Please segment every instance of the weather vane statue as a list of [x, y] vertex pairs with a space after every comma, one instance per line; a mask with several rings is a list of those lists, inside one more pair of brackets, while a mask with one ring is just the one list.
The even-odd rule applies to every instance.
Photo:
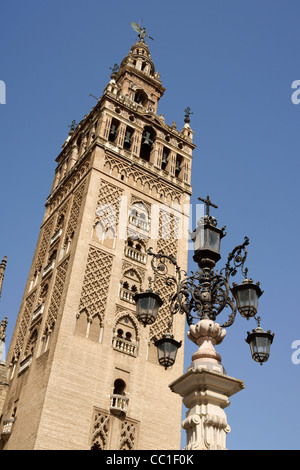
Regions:
[[146, 30], [143, 26], [142, 28], [141, 25], [142, 20], [140, 20], [138, 24], [134, 22], [131, 22], [131, 25], [132, 27], [138, 34], [140, 41], [145, 42], [145, 39], [143, 38], [147, 37], [152, 40], [154, 40], [154, 39], [146, 34]]

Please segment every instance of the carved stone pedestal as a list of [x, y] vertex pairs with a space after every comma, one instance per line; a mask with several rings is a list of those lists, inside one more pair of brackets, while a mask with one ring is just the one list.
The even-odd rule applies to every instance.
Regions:
[[182, 425], [187, 434], [187, 444], [184, 450], [226, 450], [226, 435], [230, 430], [224, 410], [230, 404], [229, 397], [243, 389], [245, 384], [240, 380], [226, 375], [225, 371], [221, 363], [220, 355], [216, 353], [214, 346], [222, 341], [226, 333], [218, 324], [205, 318], [191, 327], [188, 336], [194, 342], [199, 345], [199, 349], [192, 357], [192, 364], [185, 373], [170, 385], [171, 390], [183, 397], [183, 402], [188, 410]]

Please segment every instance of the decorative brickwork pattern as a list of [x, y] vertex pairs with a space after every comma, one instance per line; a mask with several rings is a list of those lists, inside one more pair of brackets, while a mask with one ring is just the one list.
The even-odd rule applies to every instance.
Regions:
[[51, 194], [48, 199], [47, 206], [49, 210], [49, 214], [52, 214], [65, 198], [69, 196], [72, 192], [75, 187], [86, 175], [90, 168], [90, 160], [83, 163], [80, 167], [76, 168], [76, 172], [74, 166], [73, 168], [74, 173], [71, 178], [64, 181], [64, 179], [60, 182], [57, 188]]
[[109, 432], [110, 428], [110, 415], [104, 412], [95, 409], [94, 414], [94, 418], [92, 435], [91, 444], [91, 448], [95, 450], [107, 450]]
[[123, 190], [103, 180], [101, 180], [98, 198], [97, 202], [96, 217], [95, 224], [101, 220], [105, 227], [112, 227], [116, 231], [118, 225], [119, 217], [119, 197], [123, 194]]
[[133, 450], [135, 449], [136, 439], [136, 424], [131, 422], [127, 420], [125, 420], [122, 424], [120, 436], [120, 446], [119, 450]]
[[56, 229], [55, 229], [56, 231], [58, 227], [59, 229], [58, 224], [60, 223], [62, 216], [65, 220], [67, 214], [70, 202], [71, 199], [69, 198], [63, 205], [58, 212], [58, 214], [56, 220]]
[[66, 234], [67, 237], [72, 237], [72, 236], [76, 229], [80, 211], [83, 198], [85, 189], [86, 181], [86, 179], [81, 185], [75, 192], [74, 194], [72, 207], [68, 223]]
[[132, 177], [136, 184], [139, 180], [143, 188], [147, 188], [151, 192], [156, 189], [157, 194], [166, 197], [170, 197], [172, 202], [180, 204], [181, 198], [181, 192], [176, 190], [170, 186], [160, 181], [155, 177], [150, 176], [148, 172], [138, 169], [130, 164], [119, 159], [111, 155], [105, 155], [105, 169], [112, 173], [116, 168], [119, 174], [125, 174], [127, 179], [128, 178]]
[[43, 234], [42, 236], [40, 245], [34, 270], [34, 272], [37, 272], [41, 270], [43, 263], [44, 265], [46, 255], [48, 251], [51, 236], [54, 222], [54, 218], [53, 218], [47, 222], [42, 230], [43, 230]]
[[[157, 251], [176, 258], [178, 249], [179, 223], [180, 219], [171, 214], [164, 211], [160, 211], [159, 222], [159, 238], [157, 244]], [[150, 329], [150, 337], [153, 341], [160, 338], [165, 333], [170, 330], [168, 326], [171, 321], [171, 314], [169, 310], [169, 299], [174, 291], [174, 286], [167, 286], [163, 278], [158, 278], [155, 283], [155, 291], [158, 291], [163, 301], [163, 305], [160, 307], [158, 316], [155, 322]], [[170, 265], [170, 269], [172, 269], [172, 265]]]
[[131, 271], [135, 272], [140, 280], [141, 284], [144, 281], [145, 275], [146, 270], [137, 266], [134, 264], [127, 261], [123, 260], [122, 265], [122, 278], [126, 272]]
[[106, 307], [108, 290], [110, 281], [113, 258], [111, 255], [104, 252], [103, 251], [91, 246], [89, 251], [81, 295], [79, 307], [79, 313], [83, 310], [87, 311], [89, 318], [98, 315], [103, 322]]
[[33, 309], [33, 307], [36, 295], [36, 290], [26, 299], [24, 309], [16, 340], [16, 343], [13, 352], [13, 356], [15, 359], [19, 359], [21, 355], [25, 340]]
[[55, 281], [52, 293], [52, 295], [45, 326], [45, 332], [48, 330], [53, 328], [53, 325], [56, 321], [61, 303], [61, 300], [64, 288], [67, 273], [69, 262], [69, 256], [58, 266], [56, 273]]
[[174, 256], [176, 259], [178, 247], [179, 225], [180, 219], [174, 216], [174, 214], [165, 212], [166, 211], [160, 211], [159, 220], [159, 237], [157, 245], [157, 252], [161, 252], [169, 256]]

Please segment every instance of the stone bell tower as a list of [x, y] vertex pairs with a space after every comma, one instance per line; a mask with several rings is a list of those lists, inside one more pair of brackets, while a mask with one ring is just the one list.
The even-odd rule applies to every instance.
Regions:
[[[162, 114], [157, 113], [158, 103], [165, 91], [152, 61], [148, 46], [141, 35], [120, 65], [113, 67], [111, 78], [96, 105], [79, 124], [72, 123], [69, 135], [56, 159], [57, 165], [37, 245], [7, 358], [9, 388], [4, 405], [1, 426], [2, 449], [79, 449], [144, 449], [180, 449], [182, 399], [169, 390], [169, 384], [183, 373], [183, 347], [179, 350], [175, 364], [166, 370], [158, 364], [154, 342], [168, 330], [171, 317], [168, 306], [169, 288], [159, 278], [154, 285], [164, 301], [154, 325], [144, 327], [137, 321], [134, 294], [146, 289], [152, 272], [147, 248], [175, 256], [182, 268], [187, 267], [187, 242], [193, 138], [187, 109], [183, 129], [178, 131], [176, 124], [167, 125]], [[184, 339], [185, 318], [176, 314], [171, 332], [177, 340]], [[3, 429], [3, 422], [11, 425]]]

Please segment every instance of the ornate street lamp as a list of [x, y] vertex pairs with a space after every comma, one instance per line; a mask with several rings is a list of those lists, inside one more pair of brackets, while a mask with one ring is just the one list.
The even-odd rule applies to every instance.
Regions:
[[176, 359], [177, 351], [181, 346], [182, 341], [178, 342], [174, 338], [170, 333], [166, 333], [162, 338], [158, 340], [154, 343], [157, 348], [158, 352], [158, 360], [159, 364], [165, 367], [166, 369], [174, 364]]
[[158, 311], [163, 302], [158, 294], [153, 292], [150, 288], [144, 292], [138, 293], [132, 298], [136, 303], [137, 313], [137, 317], [140, 322], [145, 326], [150, 325], [154, 323], [157, 317]]
[[[151, 258], [151, 264], [154, 275], [154, 280], [149, 279], [150, 285], [159, 277], [164, 277], [167, 286], [174, 285], [174, 291], [169, 299], [171, 315], [178, 313], [185, 314], [190, 327], [194, 324], [194, 320], [209, 320], [214, 322], [219, 314], [226, 308], [230, 307], [231, 311], [228, 319], [221, 327], [229, 327], [234, 323], [237, 311], [248, 320], [256, 315], [258, 310], [258, 300], [263, 292], [260, 288], [258, 283], [254, 283], [252, 279], [247, 279], [248, 269], [243, 267], [247, 257], [247, 247], [249, 240], [246, 236], [244, 242], [236, 247], [229, 255], [225, 266], [219, 271], [215, 271], [214, 267], [220, 258], [220, 241], [226, 235], [225, 228], [219, 229], [215, 218], [209, 215], [209, 206], [216, 207], [207, 195], [206, 200], [198, 198], [206, 204], [206, 214], [198, 223], [197, 229], [191, 234], [194, 242], [194, 259], [200, 268], [189, 276], [179, 267], [175, 258], [161, 253], [153, 253], [151, 247], [147, 252]], [[162, 303], [160, 297], [149, 288], [148, 292], [136, 294], [135, 299], [137, 303], [137, 315], [140, 321], [145, 325], [153, 323], [157, 317], [159, 307]], [[274, 334], [262, 330], [259, 325], [246, 339], [250, 346], [252, 356], [255, 361], [262, 363], [267, 361], [270, 353], [270, 346], [273, 340]], [[158, 349], [158, 361], [166, 368], [174, 364], [177, 349], [181, 344], [168, 334], [154, 343]], [[230, 285], [231, 277], [236, 275], [239, 267], [245, 279], [239, 284]], [[175, 265], [175, 274], [169, 276], [168, 272], [167, 263]]]
[[[255, 316], [257, 314], [258, 306], [258, 298], [262, 295], [263, 291], [262, 292], [259, 286], [259, 282], [253, 285], [253, 280], [245, 278], [241, 284], [237, 284], [233, 283], [231, 290], [236, 300], [239, 313], [244, 317], [248, 319]], [[247, 276], [247, 267], [245, 270]]]
[[261, 364], [261, 365], [268, 360], [270, 353], [270, 347], [273, 341], [274, 335], [273, 333], [272, 335], [269, 329], [266, 333], [260, 326], [260, 317], [256, 318], [258, 325], [256, 329], [252, 330], [252, 333], [248, 332], [247, 331], [248, 335], [245, 341], [250, 345], [251, 354], [253, 359]]
[[194, 243], [194, 261], [198, 263], [199, 266], [204, 267], [209, 266], [214, 267], [217, 261], [221, 258], [220, 251], [220, 246], [221, 240], [226, 234], [224, 233], [225, 227], [220, 230], [217, 226], [217, 220], [209, 215], [209, 207], [211, 206], [217, 208], [217, 206], [211, 203], [209, 196], [207, 196], [207, 200], [200, 198], [198, 199], [206, 203], [206, 215], [198, 221], [198, 225], [191, 237]]

